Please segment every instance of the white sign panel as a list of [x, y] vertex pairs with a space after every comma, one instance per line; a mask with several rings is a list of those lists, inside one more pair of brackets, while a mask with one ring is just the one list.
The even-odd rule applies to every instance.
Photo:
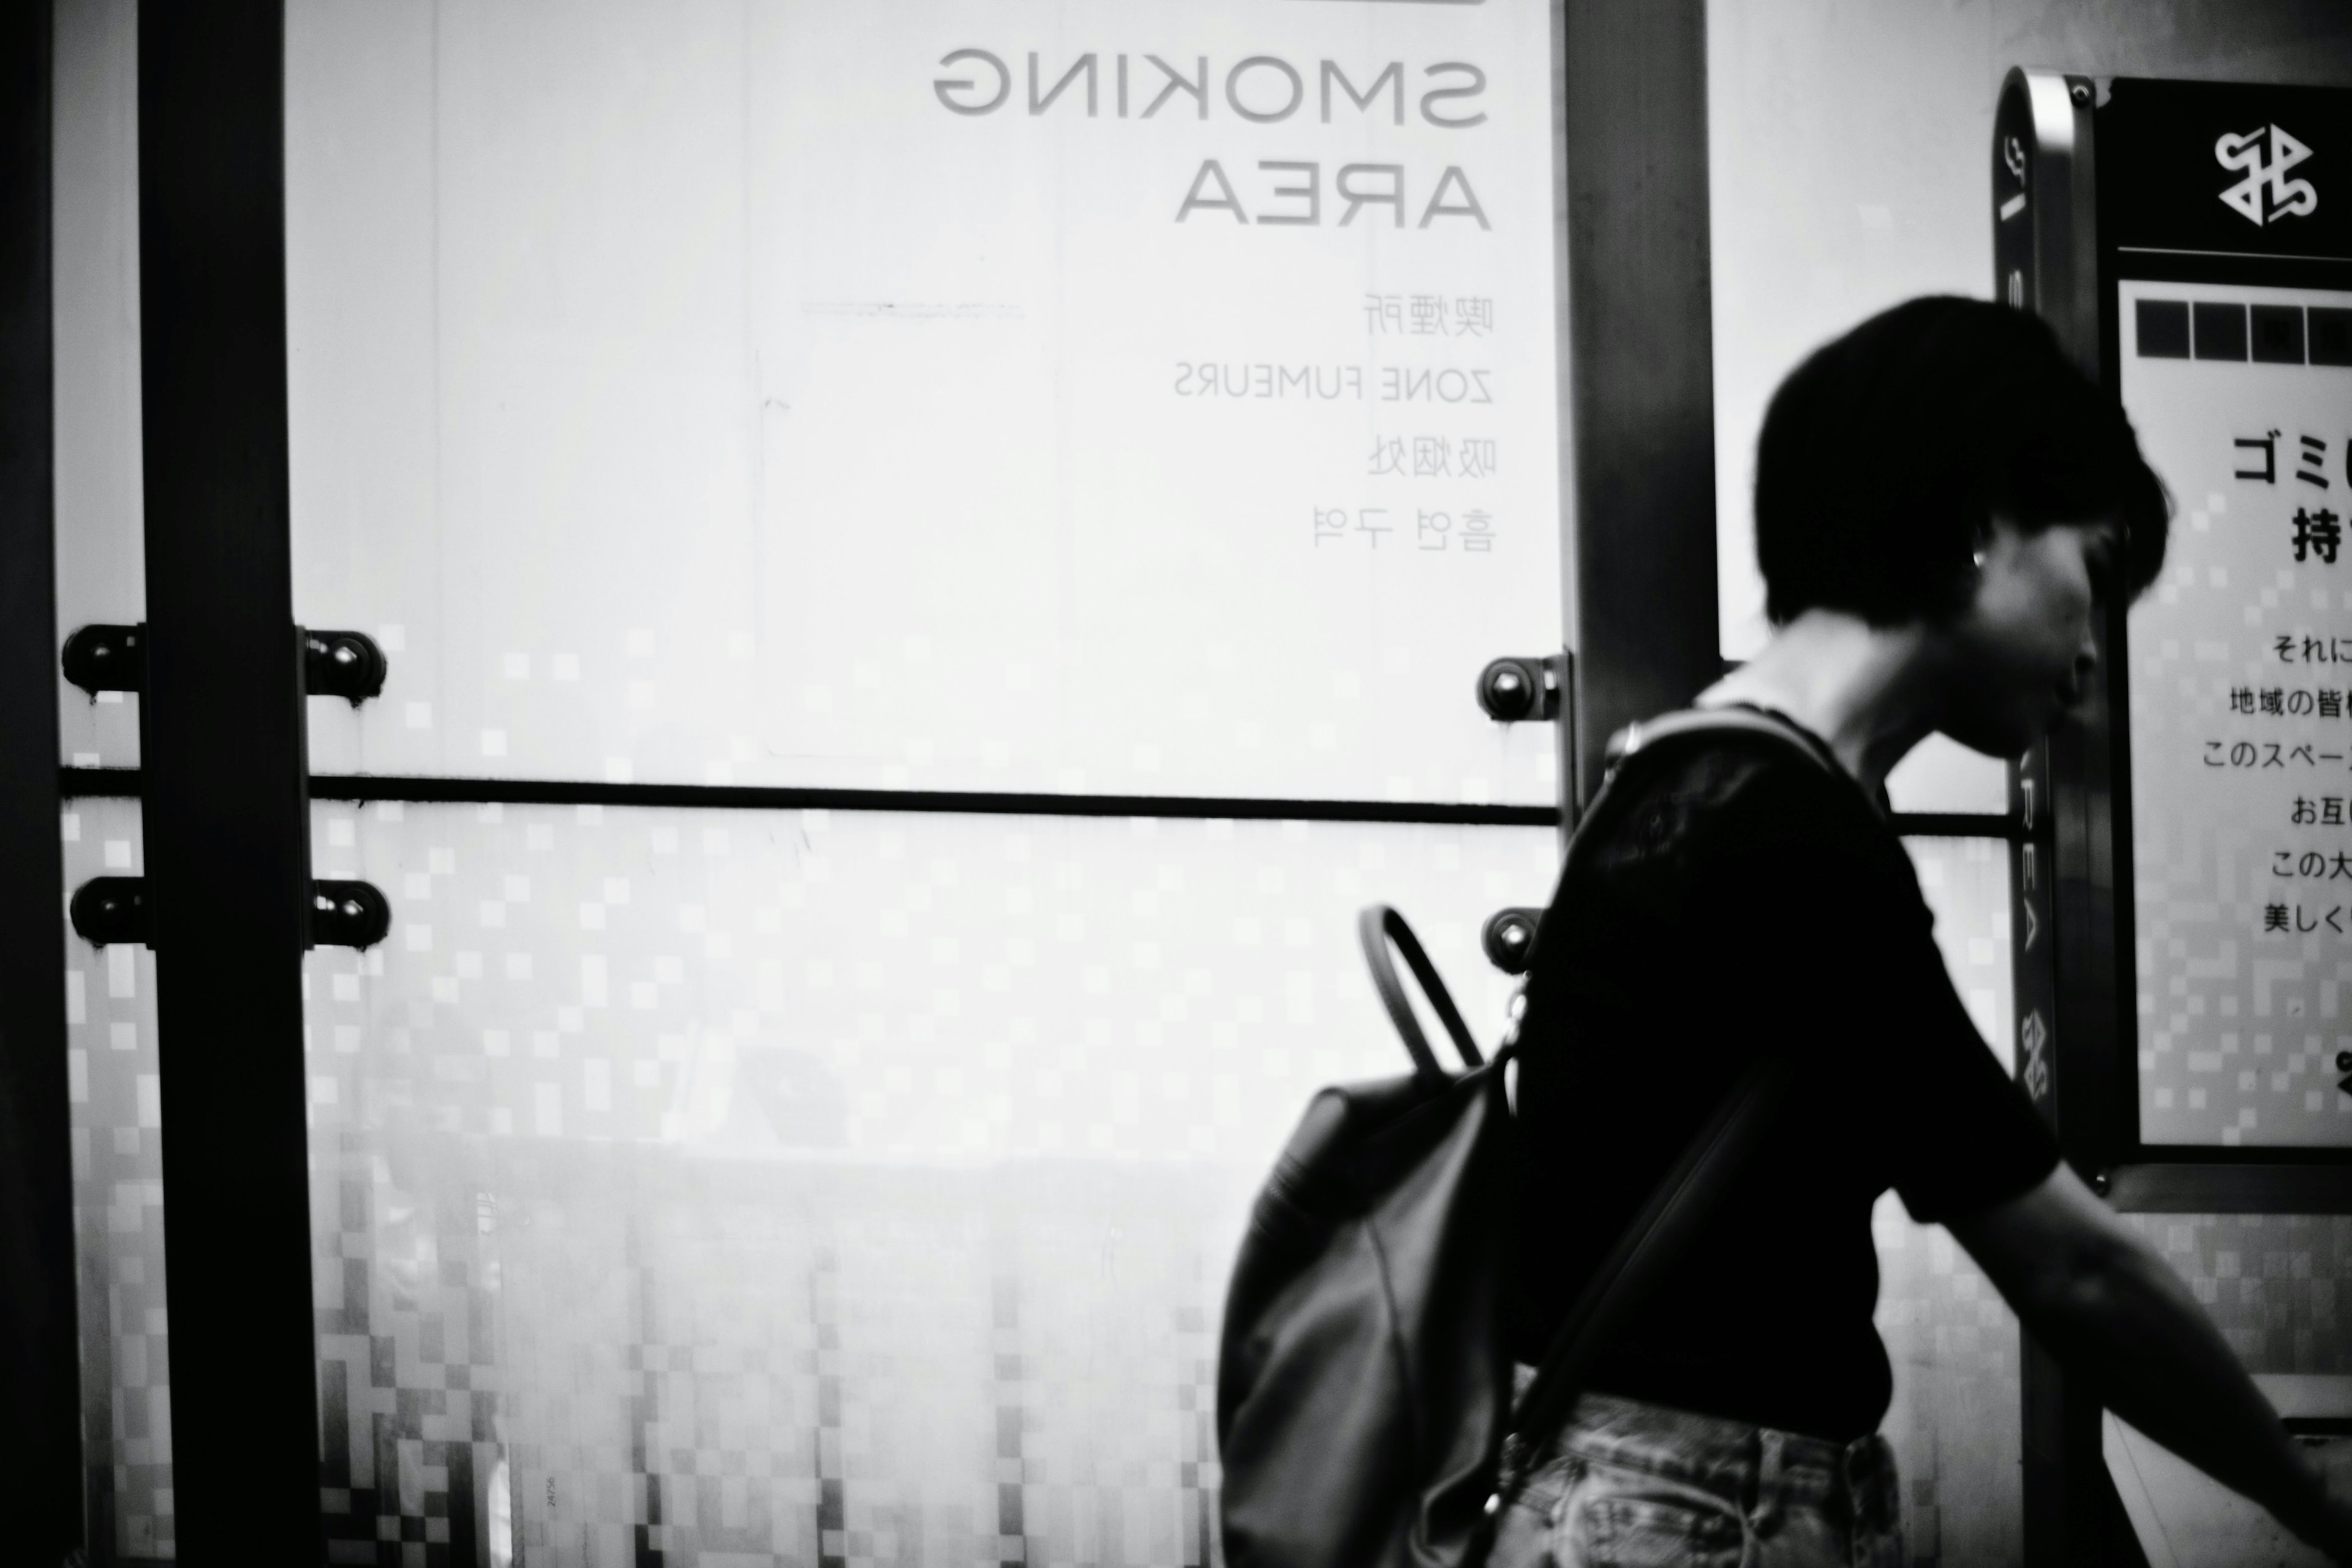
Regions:
[[856, 759], [960, 758], [1025, 787], [1268, 791], [1251, 753], [1290, 753], [1281, 793], [1549, 799], [1547, 742], [1498, 751], [1470, 696], [1486, 657], [1558, 647], [1559, 490], [1550, 18], [1540, 0], [1467, 5], [1348, 0], [1108, 5], [1014, 0], [891, 6], [885, 26], [860, 6], [768, 6], [751, 45], [751, 290], [760, 371], [772, 751], [856, 773]]
[[1555, 47], [1546, 0], [1176, 0], [682, 4], [299, 6], [289, 12], [289, 316], [297, 616], [378, 634], [394, 667], [382, 701], [312, 714], [316, 770], [875, 788], [1552, 804], [1551, 727], [1495, 725], [1472, 695], [1487, 659], [1561, 646]]
[[2118, 286], [2122, 395], [2147, 457], [2171, 487], [2178, 508], [2167, 569], [2128, 625], [2140, 1136], [2148, 1144], [2352, 1146], [2352, 559], [2344, 532], [2352, 512], [2352, 292], [2126, 281]]

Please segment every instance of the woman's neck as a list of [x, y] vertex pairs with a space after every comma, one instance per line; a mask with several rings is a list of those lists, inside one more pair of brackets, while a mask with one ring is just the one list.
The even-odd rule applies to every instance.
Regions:
[[1886, 775], [1916, 743], [1936, 728], [1931, 641], [1915, 623], [1880, 629], [1844, 611], [1809, 610], [1781, 628], [1763, 651], [1696, 699], [1699, 707], [1745, 702], [1778, 710], [1820, 736], [1848, 772], [1874, 793], [1883, 788]]

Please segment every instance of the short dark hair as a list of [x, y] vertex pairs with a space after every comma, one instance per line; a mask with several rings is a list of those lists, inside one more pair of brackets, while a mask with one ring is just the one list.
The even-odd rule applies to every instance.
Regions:
[[1879, 626], [1952, 614], [1964, 602], [1972, 553], [1995, 513], [2025, 529], [2114, 517], [2121, 529], [2119, 566], [2133, 596], [2152, 582], [2163, 562], [2171, 507], [2164, 486], [2141, 456], [2132, 427], [2116, 402], [2068, 359], [2046, 322], [2018, 309], [1958, 297], [1925, 297], [1885, 310], [1813, 353], [1779, 387], [1759, 436], [1754, 497], [1757, 552], [1771, 622], [1782, 625], [1811, 607], [1840, 608]]

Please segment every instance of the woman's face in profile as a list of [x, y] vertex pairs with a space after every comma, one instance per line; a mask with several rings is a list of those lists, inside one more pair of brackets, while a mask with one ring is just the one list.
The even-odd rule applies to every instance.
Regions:
[[1947, 640], [1947, 710], [1939, 728], [1955, 740], [1983, 753], [2014, 758], [2077, 705], [2089, 689], [2096, 660], [2094, 629], [2105, 583], [2111, 581], [2118, 542], [2115, 524], [2105, 520], [2063, 522], [2029, 531], [1996, 517], [1969, 598], [1959, 614], [1938, 629]]

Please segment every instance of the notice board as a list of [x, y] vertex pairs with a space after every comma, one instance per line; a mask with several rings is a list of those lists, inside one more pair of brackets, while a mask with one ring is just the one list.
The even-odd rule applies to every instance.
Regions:
[[2352, 210], [2352, 139], [2342, 92], [2124, 81], [2099, 115], [2098, 149], [2112, 368], [2122, 401], [2176, 506], [2166, 569], [2127, 621], [2129, 873], [2139, 1140], [2144, 1145], [2352, 1149], [2352, 283], [2342, 262]]

